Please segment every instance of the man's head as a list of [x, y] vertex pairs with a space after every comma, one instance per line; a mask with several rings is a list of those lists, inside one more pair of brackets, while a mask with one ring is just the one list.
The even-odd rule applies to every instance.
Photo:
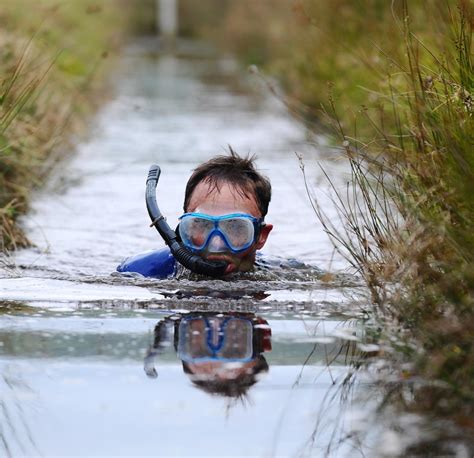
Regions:
[[[267, 213], [271, 195], [271, 186], [269, 180], [258, 172], [255, 167], [253, 158], [243, 158], [239, 156], [230, 148], [230, 154], [226, 156], [218, 156], [202, 164], [196, 168], [188, 181], [185, 192], [184, 213], [197, 213], [215, 217], [226, 215], [241, 214], [236, 217], [227, 217], [222, 220], [210, 218], [204, 222], [217, 230], [206, 240], [200, 240], [206, 246], [198, 250], [199, 254], [209, 260], [226, 260], [229, 264], [225, 273], [251, 270], [254, 263], [256, 251], [263, 247], [273, 226], [262, 222]], [[189, 232], [196, 231], [197, 225], [187, 227]], [[247, 237], [247, 243], [243, 243]]]

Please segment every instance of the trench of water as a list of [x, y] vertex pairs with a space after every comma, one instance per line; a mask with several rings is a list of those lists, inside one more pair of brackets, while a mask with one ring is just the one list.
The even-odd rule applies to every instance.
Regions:
[[[0, 276], [0, 455], [189, 456], [320, 456], [335, 450], [340, 454], [365, 453], [361, 444], [351, 439], [363, 424], [364, 410], [350, 401], [354, 392], [363, 388], [349, 377], [364, 341], [364, 302], [360, 300], [361, 282], [345, 272], [347, 265], [337, 256], [313, 213], [295, 152], [302, 154], [308, 167], [308, 181], [330, 217], [337, 218], [324, 193], [326, 185], [316, 160], [343, 183], [347, 169], [332, 155], [312, 143], [314, 139], [259, 82], [238, 72], [232, 60], [190, 56], [152, 55], [143, 44], [127, 50], [113, 81], [115, 95], [91, 122], [90, 134], [58, 169], [45, 189], [35, 196], [30, 214], [23, 221], [34, 246], [2, 261]], [[224, 151], [229, 144], [238, 152], [258, 154], [258, 167], [272, 179], [273, 195], [267, 220], [275, 226], [262, 254], [276, 261], [274, 267], [224, 281], [187, 278], [160, 280], [115, 275], [116, 265], [127, 256], [164, 245], [150, 226], [144, 203], [144, 185], [149, 164], [157, 162], [163, 170], [157, 193], [160, 206], [172, 226], [181, 212], [185, 184], [194, 166]], [[205, 332], [228, 339], [219, 356], [233, 355], [227, 368], [196, 364], [196, 347]], [[329, 281], [322, 272], [340, 272]]]

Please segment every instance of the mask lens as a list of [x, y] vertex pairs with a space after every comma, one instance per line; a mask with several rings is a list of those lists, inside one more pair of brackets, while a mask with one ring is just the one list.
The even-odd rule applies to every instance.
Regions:
[[238, 250], [246, 248], [252, 244], [254, 237], [254, 228], [253, 224], [249, 219], [236, 217], [237, 218], [230, 218], [219, 221], [219, 228], [226, 237], [231, 248]]
[[225, 359], [236, 360], [243, 360], [252, 358], [253, 348], [252, 342], [253, 332], [252, 324], [248, 320], [237, 318], [232, 318], [225, 324], [225, 339], [220, 352], [220, 356]]
[[212, 358], [212, 350], [208, 347], [207, 340], [209, 329], [204, 319], [193, 319], [191, 320], [183, 320], [179, 326], [179, 337], [178, 355], [182, 360], [189, 361], [197, 360], [207, 358]]
[[187, 216], [182, 218], [179, 227], [179, 231], [181, 238], [186, 245], [198, 250], [203, 248], [205, 245], [208, 237], [214, 227], [214, 222], [206, 219], [194, 216]]
[[249, 320], [238, 318], [214, 318], [207, 319], [199, 318], [180, 321], [179, 330], [178, 357], [184, 361], [197, 363], [201, 361], [217, 360], [226, 361], [247, 361], [252, 359], [253, 353], [253, 329], [252, 324]]

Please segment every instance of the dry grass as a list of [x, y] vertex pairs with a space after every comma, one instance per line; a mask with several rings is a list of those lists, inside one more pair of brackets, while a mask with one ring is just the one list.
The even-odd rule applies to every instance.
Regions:
[[105, 92], [104, 85], [106, 70], [110, 65], [104, 65], [104, 58], [117, 50], [127, 30], [130, 10], [123, 1], [102, 0], [94, 3], [44, 0], [5, 0], [0, 11], [0, 23], [2, 29], [0, 39], [0, 252], [27, 245], [28, 241], [16, 223], [17, 217], [27, 209], [29, 195], [34, 187], [40, 185], [51, 168], [68, 150], [67, 140], [72, 132], [79, 132], [86, 116]]
[[[379, 98], [385, 98], [391, 113], [387, 123], [382, 109], [378, 118], [373, 118], [363, 112], [359, 122], [369, 123], [363, 131], [369, 133], [372, 126], [372, 141], [362, 142], [355, 133], [350, 135], [338, 120], [336, 106], [331, 102], [327, 113], [333, 119], [352, 169], [352, 182], [344, 194], [334, 187], [334, 201], [345, 227], [342, 231], [334, 226], [314, 200], [314, 207], [335, 245], [364, 277], [372, 293], [376, 313], [385, 325], [386, 334], [396, 334], [404, 343], [405, 361], [414, 362], [414, 369], [409, 378], [419, 376], [436, 384], [429, 388], [424, 387], [416, 392], [415, 401], [407, 407], [456, 418], [459, 424], [472, 428], [474, 380], [474, 237], [472, 229], [474, 220], [474, 152], [472, 147], [473, 81], [471, 60], [473, 13], [466, 2], [458, 2], [458, 9], [452, 10], [446, 2], [446, 11], [452, 22], [446, 33], [444, 50], [428, 48], [417, 35], [409, 16], [406, 2], [400, 16], [395, 18], [400, 24], [398, 39], [405, 44], [405, 58], [396, 61], [398, 84], [392, 84], [394, 74], [385, 75], [385, 85], [388, 90], [379, 94]], [[422, 63], [428, 59], [422, 55], [427, 54], [436, 65], [428, 67]]]

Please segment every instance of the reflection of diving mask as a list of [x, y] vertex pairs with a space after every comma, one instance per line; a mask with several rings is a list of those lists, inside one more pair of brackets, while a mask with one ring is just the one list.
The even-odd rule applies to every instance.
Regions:
[[187, 319], [183, 319], [179, 326], [179, 332], [178, 355], [181, 360], [190, 363], [210, 361], [243, 362], [251, 361], [254, 357], [253, 340], [253, 325], [251, 321], [245, 318], [229, 317], [214, 317], [203, 317]]
[[180, 217], [179, 232], [181, 239], [185, 246], [195, 251], [201, 251], [207, 248], [211, 251], [222, 251], [221, 248], [214, 248], [220, 240], [221, 246], [229, 250], [233, 253], [238, 253], [247, 250], [257, 239], [263, 222], [263, 218], [256, 218], [251, 215], [243, 213], [236, 213], [219, 216], [212, 216], [200, 213], [185, 213]]

